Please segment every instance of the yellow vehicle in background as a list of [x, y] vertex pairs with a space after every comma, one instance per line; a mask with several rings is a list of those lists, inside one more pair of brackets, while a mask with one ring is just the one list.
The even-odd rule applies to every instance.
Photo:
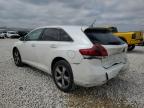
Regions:
[[123, 32], [118, 32], [117, 28], [115, 27], [109, 27], [109, 28], [113, 33], [116, 37], [117, 36], [128, 44], [128, 51], [132, 51], [135, 47], [136, 46], [143, 45], [143, 33], [141, 31], [137, 31]]

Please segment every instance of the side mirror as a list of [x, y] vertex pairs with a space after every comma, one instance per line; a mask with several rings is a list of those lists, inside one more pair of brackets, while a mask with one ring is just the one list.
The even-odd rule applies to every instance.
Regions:
[[21, 41], [25, 41], [25, 36], [23, 36], [18, 39]]

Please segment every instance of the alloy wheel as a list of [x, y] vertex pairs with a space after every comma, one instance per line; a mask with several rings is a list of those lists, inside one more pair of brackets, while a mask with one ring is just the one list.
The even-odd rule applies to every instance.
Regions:
[[19, 64], [20, 60], [20, 56], [18, 51], [16, 50], [15, 49], [13, 56], [14, 54], [14, 58], [15, 64]]
[[62, 65], [58, 65], [55, 70], [55, 77], [54, 75], [55, 79], [55, 80], [57, 84], [59, 87], [64, 89], [68, 87], [70, 83], [70, 77], [69, 73], [66, 68], [66, 67]]

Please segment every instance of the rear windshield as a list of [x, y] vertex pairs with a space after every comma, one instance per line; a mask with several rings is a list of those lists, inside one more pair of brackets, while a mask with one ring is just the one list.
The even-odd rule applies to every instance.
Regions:
[[90, 40], [91, 42], [95, 44], [95, 43], [99, 43], [105, 45], [119, 45], [124, 44], [126, 43], [119, 38], [113, 35], [109, 30], [103, 29], [86, 29], [84, 32]]

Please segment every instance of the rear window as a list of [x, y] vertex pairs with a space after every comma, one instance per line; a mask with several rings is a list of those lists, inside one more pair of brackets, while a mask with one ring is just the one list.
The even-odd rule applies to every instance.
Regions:
[[112, 32], [111, 32], [107, 29], [86, 29], [84, 32], [90, 40], [91, 42], [95, 44], [95, 43], [99, 43], [105, 45], [119, 45], [124, 44], [126, 43], [119, 38], [113, 35]]

